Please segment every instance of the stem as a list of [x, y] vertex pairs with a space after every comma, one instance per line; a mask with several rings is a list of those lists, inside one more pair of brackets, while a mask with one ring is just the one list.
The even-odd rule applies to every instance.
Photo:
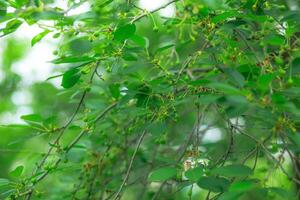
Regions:
[[127, 182], [128, 179], [132, 168], [133, 163], [137, 153], [144, 138], [147, 132], [146, 131], [145, 129], [139, 139], [134, 152], [131, 158], [126, 174], [124, 179], [115, 196], [113, 199], [113, 200], [117, 200], [118, 199], [121, 192], [123, 188]]

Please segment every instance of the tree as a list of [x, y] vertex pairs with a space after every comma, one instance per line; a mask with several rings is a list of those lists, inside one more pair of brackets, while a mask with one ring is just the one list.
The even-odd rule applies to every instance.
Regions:
[[[242, 0], [213, 1], [177, 0], [168, 1], [156, 9], [148, 11], [139, 7], [138, 1], [124, 1], [118, 0], [68, 1], [69, 9], [65, 10], [53, 6], [51, 0], [0, 0], [0, 22], [5, 25], [0, 31], [3, 41], [25, 23], [38, 26], [44, 30], [32, 38], [31, 45], [37, 45], [47, 35], [60, 42], [53, 54], [57, 57], [50, 62], [61, 72], [48, 79], [61, 79], [61, 88], [57, 89], [47, 82], [35, 84], [31, 89], [33, 97], [32, 108], [34, 113], [20, 117], [27, 125], [7, 125], [0, 127], [4, 145], [13, 144], [11, 148], [24, 150], [23, 154], [0, 155], [5, 164], [1, 168], [4, 172], [0, 181], [1, 199], [188, 199], [298, 199], [300, 188], [300, 165], [299, 154], [300, 146], [299, 123], [300, 118], [299, 97], [300, 81], [299, 77], [300, 61], [299, 41], [300, 25], [299, 2], [284, 0]], [[11, 109], [10, 97], [20, 84], [19, 78], [11, 69], [11, 64], [18, 54], [14, 52], [18, 43], [12, 39], [5, 49], [3, 67], [6, 77], [0, 84], [1, 91], [5, 92], [0, 112]], [[69, 15], [71, 11], [88, 2], [91, 10], [77, 15]], [[166, 17], [159, 15], [160, 11], [169, 6], [176, 7], [174, 16]], [[25, 157], [20, 164], [8, 173], [9, 167], [21, 157]], [[32, 154], [27, 149], [34, 149], [44, 153]]]

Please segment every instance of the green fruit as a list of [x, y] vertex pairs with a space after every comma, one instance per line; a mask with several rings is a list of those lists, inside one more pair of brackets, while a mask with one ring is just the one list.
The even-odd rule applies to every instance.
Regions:
[[57, 33], [53, 35], [53, 38], [59, 38], [60, 37], [60, 33]]
[[55, 55], [58, 55], [58, 51], [56, 50], [52, 52], [54, 56]]
[[283, 75], [287, 72], [283, 69], [281, 68], [277, 71], [281, 74]]

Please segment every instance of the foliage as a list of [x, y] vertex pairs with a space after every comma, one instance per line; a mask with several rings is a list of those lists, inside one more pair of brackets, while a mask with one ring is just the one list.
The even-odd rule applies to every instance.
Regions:
[[[1, 95], [0, 113], [16, 109], [10, 100], [15, 91], [23, 86], [19, 76], [12, 69], [12, 64], [25, 56], [26, 48], [9, 36], [25, 24], [36, 26], [44, 30], [32, 37], [31, 44], [35, 49], [49, 35], [53, 41], [60, 41], [51, 63], [58, 72], [44, 82], [35, 84], [30, 88], [33, 113], [20, 117], [26, 124], [1, 126], [1, 146], [9, 148], [8, 152], [1, 151], [0, 199], [208, 199], [298, 199], [300, 188], [300, 138], [299, 134], [300, 114], [300, 52], [299, 48], [300, 24], [299, 2], [288, 0], [213, 0], [171, 0], [151, 12], [140, 8], [138, 1], [104, 0], [68, 0], [69, 9], [65, 10], [53, 6], [52, 0], [0, 0], [0, 40], [6, 40], [1, 67], [5, 77], [0, 83]], [[171, 18], [159, 15], [160, 10], [171, 5], [175, 6], [176, 12]], [[90, 11], [75, 15], [68, 14], [73, 10], [86, 3], [90, 3]], [[51, 79], [61, 79], [61, 88], [56, 88], [47, 81]], [[221, 135], [219, 139], [211, 136], [219, 131]]]

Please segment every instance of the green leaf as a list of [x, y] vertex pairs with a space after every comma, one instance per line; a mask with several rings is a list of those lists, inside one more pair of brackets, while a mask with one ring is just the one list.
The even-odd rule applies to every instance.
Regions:
[[51, 61], [51, 63], [57, 64], [70, 63], [88, 62], [91, 62], [95, 60], [97, 58], [87, 56], [75, 57], [71, 56], [69, 57], [64, 57], [56, 59]]
[[141, 47], [146, 48], [150, 47], [149, 46], [149, 42], [147, 38], [136, 35], [134, 35], [130, 37], [130, 41], [131, 40], [135, 43]]
[[237, 86], [242, 87], [244, 86], [245, 79], [243, 75], [238, 72], [237, 70], [230, 68], [225, 68], [223, 69], [224, 71], [228, 76]]
[[30, 127], [34, 128], [40, 131], [45, 129], [45, 126], [43, 124], [43, 120], [41, 116], [37, 114], [30, 114], [28, 115], [22, 115], [20, 118], [25, 121], [29, 126], [30, 124]]
[[121, 57], [125, 60], [128, 61], [137, 61], [138, 60], [138, 56], [134, 53], [131, 53], [128, 52], [124, 53], [125, 54]]
[[283, 199], [296, 199], [295, 195], [288, 191], [282, 188], [276, 187], [269, 187], [271, 188], [267, 188], [269, 193], [271, 193], [281, 197]]
[[290, 134], [288, 135], [290, 139], [294, 142], [296, 146], [300, 149], [300, 133], [295, 133], [297, 134]]
[[269, 86], [274, 78], [275, 78], [275, 75], [273, 74], [265, 74], [261, 75], [258, 79], [257, 84], [258, 84], [258, 88], [264, 91], [267, 90], [268, 90]]
[[202, 188], [207, 190], [211, 190], [213, 192], [225, 192], [228, 188], [230, 184], [230, 183], [227, 179], [223, 178], [219, 178], [210, 176], [211, 177], [203, 177], [197, 182], [198, 186]]
[[165, 50], [169, 49], [176, 46], [175, 45], [174, 43], [167, 42], [169, 43], [164, 43], [159, 45], [159, 47], [156, 51], [156, 53], [159, 53]]
[[38, 42], [42, 40], [50, 31], [51, 30], [46, 30], [42, 32], [35, 36], [31, 41], [31, 46], [33, 46]]
[[279, 93], [273, 93], [271, 97], [273, 103], [274, 102], [276, 104], [278, 104], [278, 106], [285, 104], [287, 101], [284, 95]]
[[243, 194], [244, 193], [234, 191], [232, 192], [226, 192], [221, 195], [219, 199], [218, 197], [218, 200], [239, 200], [240, 198]]
[[101, 8], [102, 8], [108, 5], [114, 1], [115, 0], [106, 0], [106, 1], [98, 6]]
[[114, 33], [114, 37], [117, 41], [121, 41], [121, 42], [133, 36], [136, 30], [136, 28], [135, 24], [127, 24], [127, 25], [119, 27]]
[[10, 182], [8, 179], [0, 178], [0, 187], [7, 186], [11, 183]]
[[40, 115], [36, 114], [30, 114], [28, 115], [22, 115], [21, 118], [22, 119], [25, 121], [30, 123], [31, 122], [42, 122], [42, 119]]
[[231, 85], [225, 83], [217, 82], [213, 82], [206, 84], [207, 87], [217, 90], [217, 92], [222, 92], [226, 94], [241, 94], [242, 92], [242, 91], [235, 87]]
[[299, 74], [300, 74], [300, 57], [298, 57], [294, 59], [293, 60], [291, 64], [291, 73], [294, 77], [295, 76]]
[[212, 18], [212, 22], [216, 24], [223, 21], [227, 20], [229, 18], [235, 17], [239, 15], [240, 14], [236, 11], [227, 11], [229, 12], [225, 12], [216, 16]]
[[9, 21], [6, 25], [6, 27], [2, 30], [4, 34], [5, 35], [15, 32], [22, 24], [23, 22], [21, 20], [16, 19]]
[[163, 167], [165, 168], [161, 168], [151, 172], [149, 175], [148, 180], [151, 182], [160, 182], [168, 180], [174, 177], [177, 173], [177, 169], [172, 167]]
[[202, 177], [203, 173], [203, 169], [201, 167], [197, 167], [192, 169], [191, 169], [185, 172], [185, 176], [191, 181], [195, 182], [199, 180]]
[[69, 70], [64, 73], [63, 76], [61, 86], [62, 86], [67, 89], [68, 88], [70, 88], [74, 86], [79, 80], [81, 76], [81, 71], [77, 68], [73, 68]]
[[280, 35], [271, 35], [267, 37], [266, 37], [264, 41], [267, 45], [268, 44], [276, 46], [280, 46], [285, 44], [285, 40], [284, 36]]
[[7, 5], [3, 2], [0, 1], [0, 19], [6, 15], [7, 11]]
[[204, 104], [202, 105], [207, 104], [211, 104], [217, 102], [220, 97], [220, 95], [210, 94], [201, 94], [199, 98], [199, 103]]
[[115, 84], [111, 84], [109, 85], [109, 89], [112, 95], [115, 99], [119, 99], [120, 93], [120, 84], [116, 83]]
[[41, 0], [34, 0], [34, 3], [36, 7], [40, 7], [42, 4]]
[[253, 173], [252, 169], [244, 165], [228, 165], [226, 166], [225, 166], [213, 169], [212, 172], [212, 173], [217, 174], [222, 176], [231, 177], [241, 177], [251, 175]]
[[21, 165], [17, 167], [12, 171], [11, 170], [10, 175], [17, 178], [21, 176], [23, 172], [24, 168], [25, 167]]
[[[36, 12], [32, 13], [30, 17], [31, 17], [35, 20], [59, 20], [63, 18], [64, 14], [56, 11], [54, 10], [49, 10], [41, 12]], [[64, 21], [67, 22], [67, 19]]]
[[254, 188], [255, 186], [255, 182], [251, 180], [246, 180], [242, 181], [234, 182], [233, 185], [232, 183], [229, 189], [229, 191], [242, 191], [242, 192], [250, 190]]
[[19, 7], [21, 7], [26, 4], [27, 4], [29, 0], [15, 0]]

